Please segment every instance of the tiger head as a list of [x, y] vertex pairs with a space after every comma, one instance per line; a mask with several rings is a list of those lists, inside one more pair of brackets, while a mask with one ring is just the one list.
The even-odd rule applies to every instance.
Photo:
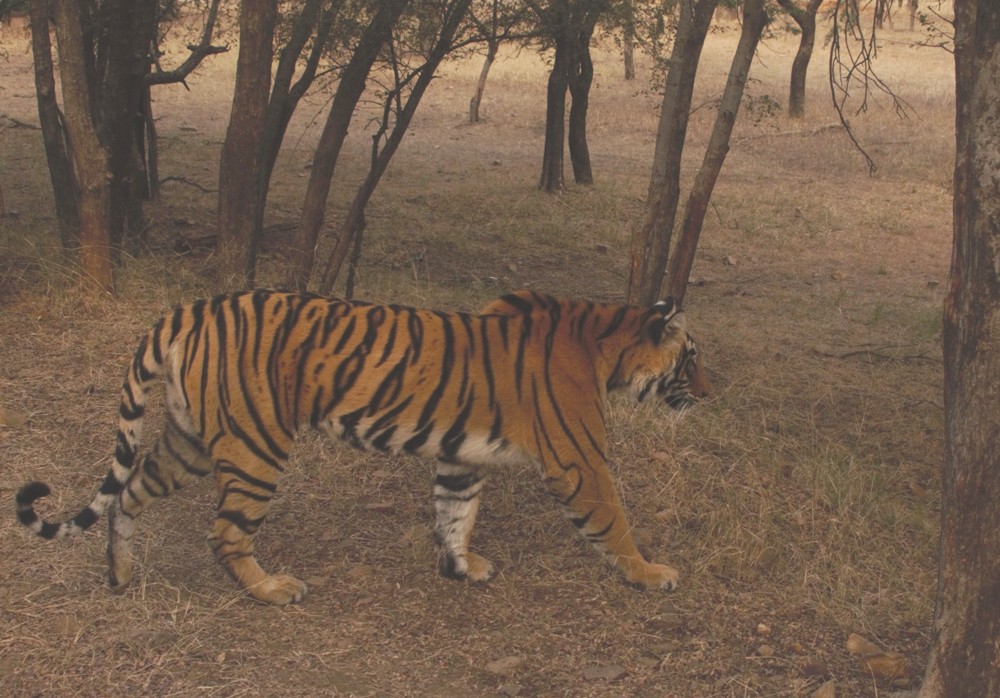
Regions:
[[659, 302], [643, 313], [639, 320], [639, 330], [630, 343], [620, 350], [616, 366], [608, 381], [608, 389], [623, 388], [632, 393], [640, 403], [649, 397], [657, 397], [675, 410], [684, 411], [709, 393], [710, 385], [703, 370], [694, 338], [687, 332], [685, 315], [671, 297]]

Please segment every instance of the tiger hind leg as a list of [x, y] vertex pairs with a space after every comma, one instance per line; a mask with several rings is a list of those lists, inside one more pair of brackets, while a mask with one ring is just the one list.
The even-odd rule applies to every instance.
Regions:
[[267, 462], [250, 452], [239, 440], [227, 435], [213, 444], [212, 454], [216, 464], [217, 492], [217, 515], [208, 540], [216, 558], [239, 585], [258, 601], [279, 606], [302, 601], [308, 588], [303, 582], [289, 575], [270, 575], [260, 566], [254, 555], [254, 539], [267, 514], [281, 470], [278, 461]]
[[440, 548], [439, 569], [443, 576], [454, 579], [462, 579], [472, 582], [487, 582], [495, 575], [495, 566], [488, 560], [470, 551], [469, 545], [479, 506], [479, 498], [483, 483], [483, 476], [474, 468], [441, 461], [438, 465], [434, 488], [434, 500], [436, 515], [435, 537]]
[[157, 500], [211, 472], [212, 464], [199, 437], [177, 423], [172, 416], [168, 416], [163, 434], [130, 475], [116, 501], [108, 508], [109, 533], [107, 554], [109, 566], [109, 585], [117, 593], [122, 593], [133, 578], [132, 542], [138, 518], [148, 506]]
[[[626, 515], [606, 463], [593, 461], [586, 470], [572, 465], [565, 467], [555, 464], [543, 469], [546, 488], [560, 503], [570, 520], [583, 536], [615, 567], [623, 574], [630, 583], [647, 590], [662, 589], [670, 591], [678, 587], [679, 575], [674, 567], [648, 562], [636, 547]], [[583, 479], [585, 471], [589, 479]]]

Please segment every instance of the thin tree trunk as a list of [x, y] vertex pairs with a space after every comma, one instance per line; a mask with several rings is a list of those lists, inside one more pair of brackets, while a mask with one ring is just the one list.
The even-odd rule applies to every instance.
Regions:
[[498, 50], [500, 41], [491, 38], [487, 43], [487, 53], [478, 79], [475, 93], [473, 97], [470, 101], [469, 115], [470, 123], [478, 123], [480, 120], [480, 108], [487, 80], [491, 67], [495, 60]]
[[50, 179], [52, 186], [56, 213], [63, 252], [75, 254], [80, 245], [80, 221], [77, 205], [76, 184], [56, 98], [56, 89], [52, 59], [47, 4], [44, 0], [31, 0], [29, 7], [35, 82], [39, 116]]
[[[436, 40], [402, 108], [396, 115], [394, 124], [382, 148], [378, 150], [378, 142], [388, 122], [388, 114], [384, 115], [382, 125], [383, 130], [373, 138], [372, 165], [366, 178], [360, 187], [338, 234], [336, 243], [325, 268], [319, 289], [321, 294], [329, 294], [332, 290], [349, 250], [364, 226], [364, 211], [391, 159], [401, 143], [421, 99], [433, 79], [439, 65], [451, 49], [454, 38], [472, 0], [455, 0], [447, 9]], [[386, 95], [386, 110], [389, 106], [394, 95]]]
[[546, 118], [542, 168], [539, 185], [542, 190], [549, 193], [561, 192], [564, 187], [564, 176], [565, 106], [570, 67], [573, 63], [574, 42], [569, 37], [557, 37], [555, 43], [555, 54], [552, 68], [549, 75], [547, 85]]
[[715, 122], [701, 167], [696, 175], [686, 206], [685, 213], [677, 245], [670, 263], [668, 278], [668, 292], [678, 303], [683, 300], [704, 220], [715, 185], [729, 149], [729, 143], [739, 110], [748, 76], [760, 37], [769, 19], [764, 8], [765, 0], [745, 0], [741, 35], [732, 63]]
[[795, 0], [778, 0], [779, 4], [789, 14], [799, 27], [801, 32], [799, 46], [793, 61], [790, 78], [788, 115], [793, 118], [803, 118], [805, 113], [805, 100], [806, 80], [808, 68], [814, 47], [816, 31], [816, 15], [823, 0], [808, 0], [805, 7], [800, 7]]
[[1000, 272], [1000, 181], [997, 177], [1000, 149], [1000, 5], [993, 0], [955, 0], [956, 115], [956, 160], [954, 180], [954, 235], [949, 290], [945, 300], [943, 334], [944, 358], [945, 450], [943, 467], [942, 520], [933, 646], [919, 697], [1000, 696], [1000, 667], [997, 640], [1000, 635], [1000, 395]]
[[590, 50], [590, 43], [596, 22], [596, 16], [592, 21], [588, 20], [576, 36], [577, 45], [574, 54], [574, 62], [570, 69], [568, 83], [571, 99], [568, 128], [568, 142], [571, 163], [574, 174], [574, 181], [578, 184], [589, 185], [593, 184], [593, 175], [587, 139], [587, 117], [589, 105], [589, 93], [593, 80], [593, 66]]
[[636, 77], [634, 55], [635, 41], [635, 30], [633, 9], [631, 3], [627, 3], [626, 11], [628, 12], [628, 16], [625, 22], [623, 37], [623, 51], [624, 79], [629, 82]]
[[150, 88], [147, 84], [143, 92], [143, 101], [142, 116], [144, 131], [143, 137], [144, 151], [145, 175], [148, 199], [157, 202], [160, 198], [160, 187], [158, 161], [158, 139], [152, 111], [152, 104]]
[[274, 30], [277, 18], [277, 0], [243, 0], [240, 12], [240, 45], [232, 110], [220, 161], [218, 225], [218, 277], [222, 288], [238, 288], [253, 286], [258, 243], [255, 227], [260, 202], [258, 184], [261, 165], [261, 145], [271, 80]]
[[315, 151], [299, 224], [293, 236], [289, 257], [289, 268], [286, 283], [288, 287], [304, 291], [307, 287], [314, 263], [317, 243], [324, 219], [335, 167], [356, 106], [364, 92], [368, 75], [381, 49], [410, 0], [395, 0], [381, 3], [377, 13], [365, 30], [350, 60], [343, 70], [326, 122]]
[[63, 98], [65, 106], [65, 123], [79, 184], [77, 204], [80, 221], [80, 237], [79, 260], [84, 284], [114, 294], [111, 250], [108, 232], [110, 210], [108, 181], [109, 177], [107, 154], [99, 142], [91, 112], [91, 102], [85, 65], [79, 7], [73, 0], [58, 0], [54, 3]]
[[[272, 173], [290, 120], [299, 102], [314, 81], [320, 60], [326, 48], [335, 16], [339, 7], [330, 7], [321, 12], [322, 0], [308, 0], [301, 12], [290, 37], [280, 54], [270, 98], [267, 107], [261, 144], [261, 165], [258, 184], [258, 202], [254, 233], [255, 239], [262, 239], [266, 206]], [[316, 29], [309, 56], [295, 83], [291, 81], [299, 67], [302, 52], [313, 33]]]
[[680, 3], [680, 17], [672, 51], [660, 117], [645, 215], [641, 225], [635, 229], [631, 239], [627, 293], [628, 303], [651, 304], [658, 299], [667, 262], [680, 194], [680, 168], [695, 79], [701, 52], [718, 0], [692, 0]]

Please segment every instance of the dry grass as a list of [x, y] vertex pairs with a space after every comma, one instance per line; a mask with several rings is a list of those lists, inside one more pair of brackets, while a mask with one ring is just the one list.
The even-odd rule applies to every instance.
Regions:
[[[467, 587], [437, 577], [431, 540], [430, 464], [358, 453], [309, 434], [302, 438], [259, 544], [265, 565], [305, 577], [314, 590], [300, 607], [265, 608], [244, 598], [214, 563], [204, 542], [211, 516], [209, 485], [184, 491], [143, 517], [137, 583], [121, 598], [106, 591], [102, 530], [59, 545], [30, 539], [9, 514], [0, 522], [0, 695], [510, 695], [805, 696], [830, 677], [843, 695], [882, 696], [890, 688], [867, 677], [843, 650], [848, 633], [861, 632], [923, 665], [928, 647], [935, 569], [942, 425], [939, 313], [949, 253], [952, 102], [950, 56], [908, 46], [906, 32], [888, 32], [881, 67], [915, 108], [908, 121], [876, 109], [851, 119], [881, 167], [873, 178], [832, 121], [819, 54], [811, 75], [808, 120], [797, 124], [780, 116], [740, 121], [704, 233], [687, 307], [717, 389], [711, 400], [681, 421], [615, 400], [611, 414], [612, 456], [631, 517], [650, 556], [680, 567], [683, 586], [674, 594], [641, 593], [623, 585], [573, 533], [527, 470], [497, 473], [488, 487], [475, 542], [502, 570], [489, 587]], [[596, 186], [548, 198], [534, 189], [541, 155], [545, 65], [529, 52], [497, 64], [486, 93], [485, 122], [471, 127], [462, 121], [479, 62], [450, 67], [435, 85], [371, 207], [359, 296], [469, 310], [516, 286], [605, 299], [621, 298], [628, 234], [640, 215], [652, 152], [657, 98], [619, 79], [619, 62], [609, 51], [599, 56], [590, 123]], [[81, 300], [66, 281], [73, 276], [53, 250], [56, 237], [39, 134], [0, 121], [0, 170], [7, 206], [20, 214], [0, 221], [0, 404], [30, 417], [24, 429], [0, 428], [4, 502], [30, 477], [55, 485], [43, 509], [50, 517], [74, 511], [88, 499], [108, 465], [119, 381], [138, 334], [172, 303], [211, 291], [204, 259], [170, 254], [174, 234], [211, 232], [213, 198], [176, 181], [165, 186], [163, 203], [150, 207], [154, 254], [128, 261], [117, 300]], [[232, 66], [216, 63], [182, 90], [157, 93], [164, 172], [214, 186]], [[261, 282], [272, 281], [282, 226], [294, 222], [318, 125], [310, 113], [295, 122], [275, 182]], [[4, 29], [3, 109], [24, 122], [34, 117], [24, 40]], [[794, 41], [776, 37], [762, 49], [751, 90], [782, 101]], [[734, 35], [711, 37], [695, 104], [720, 92]], [[335, 222], [366, 162], [367, 136], [356, 128], [329, 217]], [[714, 115], [704, 108], [693, 119], [687, 177], [694, 173]], [[583, 676], [596, 666], [620, 666], [626, 673], [613, 682]], [[803, 674], [805, 660], [823, 660], [825, 675]], [[504, 674], [489, 664], [507, 656], [521, 659]], [[754, 632], [759, 622], [773, 630], [765, 639]]]

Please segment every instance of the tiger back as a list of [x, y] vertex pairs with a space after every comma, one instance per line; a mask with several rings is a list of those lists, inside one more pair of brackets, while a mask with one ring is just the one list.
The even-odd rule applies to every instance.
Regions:
[[[496, 574], [493, 564], [469, 549], [484, 481], [492, 467], [524, 462], [536, 464], [545, 485], [580, 531], [629, 581], [644, 588], [674, 588], [679, 577], [673, 568], [648, 562], [637, 550], [606, 459], [606, 401], [608, 390], [626, 389], [638, 399], [655, 398], [683, 410], [708, 391], [693, 339], [686, 331], [683, 314], [670, 300], [647, 308], [566, 300], [525, 291], [499, 298], [477, 315], [347, 301], [306, 294], [258, 290], [197, 301], [177, 308], [158, 322], [138, 346], [122, 387], [114, 462], [90, 505], [61, 525], [40, 520], [32, 503], [49, 492], [47, 485], [31, 482], [18, 492], [16, 506], [20, 521], [45, 538], [65, 537], [86, 529], [107, 512], [109, 521], [109, 578], [112, 589], [123, 590], [133, 578], [131, 544], [138, 516], [153, 502], [208, 473], [215, 472], [217, 515], [209, 538], [214, 554], [239, 585], [260, 601], [279, 605], [302, 600], [307, 586], [291, 576], [267, 574], [254, 557], [254, 536], [264, 521], [297, 431], [307, 425], [363, 448], [409, 453], [438, 460], [433, 490], [440, 571], [447, 576], [481, 583]], [[165, 382], [167, 418], [163, 434], [148, 452], [139, 456], [146, 386], [159, 377]]]

